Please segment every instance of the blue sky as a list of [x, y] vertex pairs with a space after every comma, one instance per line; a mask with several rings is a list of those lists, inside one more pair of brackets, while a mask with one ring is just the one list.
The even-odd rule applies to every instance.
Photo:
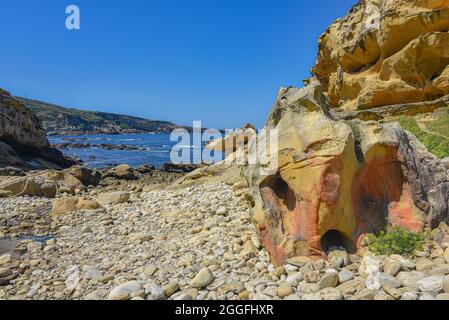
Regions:
[[[69, 107], [126, 114], [189, 125], [194, 120], [201, 120], [206, 127], [233, 128], [251, 122], [259, 127], [263, 125], [280, 86], [302, 86], [302, 79], [307, 77], [316, 57], [318, 37], [334, 19], [344, 16], [357, 0], [170, 0], [75, 0], [71, 2], [60, 0], [2, 0], [0, 15], [1, 60], [0, 86], [15, 95], [38, 99]], [[72, 3], [78, 5], [81, 12], [81, 31], [68, 31], [65, 27], [65, 8]]]

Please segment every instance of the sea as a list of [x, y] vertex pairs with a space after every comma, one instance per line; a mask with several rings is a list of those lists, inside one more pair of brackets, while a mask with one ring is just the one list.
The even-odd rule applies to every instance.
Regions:
[[[170, 155], [171, 150], [175, 145], [190, 154], [190, 161], [200, 163], [202, 158], [194, 155], [199, 154], [193, 150], [200, 147], [189, 144], [179, 146], [179, 141], [171, 141], [169, 133], [161, 133], [157, 134], [125, 134], [107, 135], [103, 134], [99, 135], [61, 136], [49, 136], [48, 138], [51, 144], [74, 143], [89, 144], [93, 147], [87, 149], [69, 148], [60, 149], [66, 156], [73, 157], [79, 157], [87, 168], [100, 169], [123, 164], [127, 164], [135, 168], [147, 164], [151, 164], [158, 168], [165, 163], [171, 162]], [[96, 146], [101, 144], [126, 145], [136, 147], [144, 150], [106, 150]], [[201, 147], [203, 149], [205, 144], [203, 143]]]

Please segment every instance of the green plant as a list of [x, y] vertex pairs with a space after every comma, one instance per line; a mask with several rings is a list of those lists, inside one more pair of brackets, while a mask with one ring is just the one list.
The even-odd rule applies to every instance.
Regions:
[[416, 252], [422, 249], [427, 235], [426, 233], [420, 233], [412, 232], [400, 227], [394, 226], [385, 231], [380, 232], [378, 235], [369, 235], [367, 238], [369, 250], [375, 254], [384, 255], [390, 255], [397, 254], [405, 256], [412, 256], [416, 254]]
[[444, 137], [447, 133], [447, 127], [449, 123], [449, 116], [445, 115], [437, 119], [437, 120], [426, 123], [426, 125], [431, 131], [438, 134], [432, 134], [428, 132], [423, 131], [418, 125], [414, 117], [405, 117], [397, 119], [403, 129], [409, 131], [415, 135], [428, 149], [432, 153], [441, 158], [449, 157], [449, 139]]

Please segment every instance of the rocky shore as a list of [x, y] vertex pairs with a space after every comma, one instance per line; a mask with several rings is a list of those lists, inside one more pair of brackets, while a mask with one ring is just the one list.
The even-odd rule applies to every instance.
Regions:
[[119, 150], [124, 151], [122, 150], [131, 151], [143, 151], [147, 150], [146, 148], [121, 144], [115, 145], [117, 144], [101, 144], [79, 143], [72, 143], [64, 142], [66, 143], [56, 144], [52, 147], [54, 147], [58, 149], [66, 149], [70, 148], [77, 149], [81, 149], [100, 148], [106, 150]]
[[[449, 300], [449, 168], [447, 159], [431, 154], [423, 141], [404, 129], [393, 118], [428, 113], [447, 106], [449, 91], [448, 24], [449, 10], [446, 1], [425, 1], [419, 4], [408, 1], [361, 0], [345, 18], [337, 20], [320, 38], [318, 56], [311, 79], [306, 80], [304, 88], [281, 88], [265, 126], [279, 133], [279, 146], [258, 150], [258, 156], [267, 156], [268, 161], [235, 161], [257, 148], [255, 137], [266, 140], [269, 130], [258, 134], [250, 125], [208, 145], [211, 150], [224, 151], [229, 142], [242, 141], [231, 146], [227, 161], [198, 167], [167, 164], [158, 170], [149, 165], [136, 169], [123, 165], [99, 171], [77, 166], [50, 147], [41, 123], [22, 103], [0, 89], [0, 147], [0, 299], [140, 300]], [[395, 227], [403, 233], [394, 242], [390, 233]], [[373, 247], [372, 238], [381, 240], [380, 250]]]
[[333, 247], [327, 258], [317, 259], [298, 257], [291, 259], [283, 266], [275, 266], [271, 264], [250, 216], [247, 185], [242, 181], [231, 185], [221, 182], [202, 182], [189, 186], [147, 183], [128, 180], [110, 180], [105, 185], [83, 191], [76, 196], [62, 195], [54, 199], [31, 197], [0, 198], [0, 206], [4, 212], [0, 219], [1, 233], [0, 250], [0, 298], [5, 299], [156, 300], [160, 299], [189, 300], [225, 299], [238, 300], [252, 299], [257, 300], [281, 299], [292, 300], [445, 300], [449, 299], [449, 227], [443, 223], [431, 233], [424, 249], [414, 258], [395, 256], [375, 256], [364, 247], [357, 255], [347, 253], [343, 248]]

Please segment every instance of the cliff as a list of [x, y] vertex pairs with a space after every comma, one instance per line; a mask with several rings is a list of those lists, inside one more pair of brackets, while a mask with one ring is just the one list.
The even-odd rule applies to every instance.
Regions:
[[46, 132], [40, 120], [36, 117], [34, 113], [25, 107], [25, 105], [5, 91], [0, 89], [0, 167], [12, 165], [27, 169], [54, 167], [52, 168], [67, 167], [74, 163], [70, 160], [63, 157], [62, 153], [55, 149], [51, 148], [46, 136]]
[[[449, 98], [449, 0], [361, 0], [345, 17], [334, 22], [319, 39], [319, 51], [316, 63], [312, 70], [313, 78], [307, 80], [304, 88], [281, 88], [276, 101], [266, 123], [267, 129], [277, 129], [279, 136], [279, 149], [266, 151], [276, 162], [275, 170], [267, 173], [265, 169], [273, 162], [253, 165], [247, 164], [243, 168], [251, 189], [252, 215], [258, 226], [261, 239], [275, 264], [283, 264], [290, 258], [300, 256], [320, 256], [337, 247], [353, 252], [360, 248], [366, 235], [385, 230], [389, 226], [398, 226], [417, 232], [437, 227], [441, 222], [449, 223], [449, 180], [447, 162], [430, 153], [426, 146], [440, 156], [447, 156], [449, 141], [447, 133]], [[254, 149], [256, 141], [251, 141], [249, 149]]]
[[344, 110], [364, 110], [389, 105], [433, 101], [449, 94], [449, 0], [443, 0], [364, 0], [355, 5], [347, 16], [334, 22], [319, 39], [319, 53], [312, 73], [321, 83], [332, 108]]

